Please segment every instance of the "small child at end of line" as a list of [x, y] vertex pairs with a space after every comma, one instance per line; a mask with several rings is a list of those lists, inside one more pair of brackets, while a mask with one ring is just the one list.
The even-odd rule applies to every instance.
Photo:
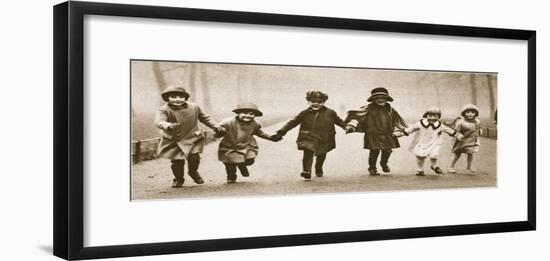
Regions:
[[475, 173], [476, 170], [473, 165], [474, 154], [479, 151], [480, 144], [479, 137], [480, 129], [479, 110], [474, 104], [467, 104], [462, 108], [461, 117], [457, 119], [454, 128], [457, 132], [463, 135], [463, 139], [455, 141], [452, 151], [455, 155], [449, 168], [449, 173], [456, 173], [455, 166], [462, 154], [467, 154], [467, 170], [471, 173]]
[[[442, 138], [442, 132], [461, 140], [461, 135], [456, 131], [442, 124], [440, 120], [441, 116], [441, 110], [438, 108], [430, 108], [423, 114], [422, 119], [404, 130], [402, 131], [403, 135], [407, 136], [412, 133], [416, 132], [416, 133], [410, 145], [409, 150], [416, 156], [417, 168], [417, 176], [424, 176], [424, 165], [426, 157], [430, 158], [431, 164], [431, 169], [437, 174], [443, 174], [442, 169], [437, 164], [440, 148], [441, 150]], [[398, 136], [402, 136], [399, 133]]]
[[225, 166], [227, 177], [227, 183], [235, 183], [237, 179], [236, 173], [238, 168], [243, 177], [249, 177], [249, 172], [247, 166], [253, 165], [257, 156], [259, 148], [255, 136], [272, 141], [279, 141], [271, 135], [267, 134], [263, 131], [260, 123], [255, 120], [255, 117], [259, 117], [263, 115], [256, 104], [250, 103], [241, 103], [232, 111], [238, 115], [222, 121], [221, 125], [226, 131], [224, 135], [217, 137], [223, 137], [219, 145], [218, 154], [218, 158]]

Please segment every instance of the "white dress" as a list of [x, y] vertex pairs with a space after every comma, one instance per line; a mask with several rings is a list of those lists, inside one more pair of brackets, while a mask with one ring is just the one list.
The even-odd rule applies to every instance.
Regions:
[[421, 119], [421, 120], [412, 125], [404, 130], [408, 134], [415, 132], [416, 133], [410, 146], [409, 149], [412, 153], [419, 157], [425, 157], [436, 158], [438, 157], [442, 142], [442, 132], [446, 133], [451, 136], [456, 136], [456, 131], [442, 124], [439, 120], [432, 124], [426, 119]]

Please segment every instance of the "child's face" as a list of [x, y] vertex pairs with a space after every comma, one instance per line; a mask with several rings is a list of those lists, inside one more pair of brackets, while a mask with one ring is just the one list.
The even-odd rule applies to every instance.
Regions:
[[469, 110], [464, 113], [464, 114], [467, 119], [471, 120], [475, 118], [476, 116], [476, 112], [472, 110]]
[[314, 110], [319, 110], [323, 105], [324, 107], [325, 101], [321, 100], [317, 100], [313, 99], [312, 100], [308, 100], [308, 103], [311, 109]]
[[427, 114], [426, 117], [429, 122], [433, 123], [437, 121], [438, 119], [439, 121], [439, 116], [434, 114]]
[[241, 111], [243, 112], [239, 112], [238, 115], [239, 120], [246, 122], [250, 122], [254, 119], [256, 115], [253, 112], [249, 111]]
[[375, 103], [380, 106], [384, 106], [387, 102], [387, 99], [382, 97], [377, 98], [375, 99]]
[[174, 106], [182, 106], [185, 104], [186, 100], [186, 98], [181, 94], [172, 94], [168, 96], [168, 103]]

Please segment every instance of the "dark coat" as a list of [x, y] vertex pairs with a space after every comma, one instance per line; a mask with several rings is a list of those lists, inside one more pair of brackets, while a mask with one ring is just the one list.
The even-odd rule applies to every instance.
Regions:
[[263, 131], [260, 123], [254, 120], [250, 122], [239, 121], [236, 117], [233, 117], [222, 121], [221, 126], [225, 128], [226, 132], [219, 145], [218, 154], [218, 159], [223, 162], [228, 163], [242, 163], [246, 160], [256, 158], [259, 148], [256, 140], [253, 136], [257, 136], [264, 139], [271, 140], [271, 136]]
[[289, 131], [300, 124], [300, 127], [298, 137], [296, 142], [299, 150], [308, 150], [312, 151], [316, 154], [323, 154], [330, 151], [336, 147], [335, 140], [335, 129], [334, 125], [340, 126], [341, 128], [345, 128], [345, 123], [337, 114], [334, 110], [323, 106], [318, 110], [316, 111], [309, 108], [300, 112], [298, 115], [286, 123], [277, 133], [281, 135], [285, 135]]
[[161, 131], [161, 139], [157, 153], [159, 157], [171, 159], [186, 159], [189, 155], [202, 152], [204, 145], [204, 133], [198, 128], [198, 121], [213, 129], [220, 127], [210, 116], [202, 112], [199, 106], [188, 101], [185, 107], [181, 108], [176, 108], [167, 104], [162, 106], [157, 113], [155, 120], [155, 124]]
[[399, 114], [389, 103], [384, 106], [380, 106], [374, 103], [370, 103], [369, 105], [361, 107], [359, 110], [348, 111], [347, 116], [345, 121], [347, 125], [354, 128], [356, 132], [364, 132], [364, 149], [391, 149], [401, 147], [397, 139], [393, 134], [394, 131], [404, 129], [408, 126]]

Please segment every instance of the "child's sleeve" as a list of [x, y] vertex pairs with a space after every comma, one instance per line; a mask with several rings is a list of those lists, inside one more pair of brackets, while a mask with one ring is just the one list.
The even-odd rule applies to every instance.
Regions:
[[282, 128], [277, 131], [277, 134], [283, 136], [289, 131], [300, 124], [301, 125], [303, 112], [300, 113], [292, 119], [287, 122]]
[[394, 127], [394, 130], [403, 130], [407, 128], [408, 126], [407, 124], [397, 111], [398, 110], [393, 109], [392, 112], [392, 119]]
[[456, 131], [456, 130], [449, 127], [446, 127], [448, 126], [442, 124], [441, 129], [442, 127], [442, 131], [448, 134], [449, 136], [456, 137], [458, 133], [458, 131]]
[[264, 132], [260, 123], [258, 123], [258, 126], [254, 134], [255, 135], [261, 138], [268, 140], [272, 140], [272, 135], [265, 132]]
[[168, 120], [167, 112], [164, 110], [160, 110], [158, 111], [157, 111], [154, 122], [155, 126], [160, 129], [165, 130], [170, 126], [172, 125]]
[[421, 125], [420, 120], [412, 125], [402, 130], [404, 135], [408, 136], [408, 135], [417, 131], [420, 129]]
[[208, 127], [215, 131], [217, 131], [219, 128], [220, 127], [218, 123], [213, 120], [209, 115], [203, 112], [202, 112], [201, 108], [197, 106], [198, 114], [198, 118], [200, 122], [204, 124]]
[[334, 124], [342, 128], [343, 129], [345, 129], [346, 125], [346, 124], [343, 119], [339, 117], [337, 113], [334, 110], [333, 114], [334, 112]]

